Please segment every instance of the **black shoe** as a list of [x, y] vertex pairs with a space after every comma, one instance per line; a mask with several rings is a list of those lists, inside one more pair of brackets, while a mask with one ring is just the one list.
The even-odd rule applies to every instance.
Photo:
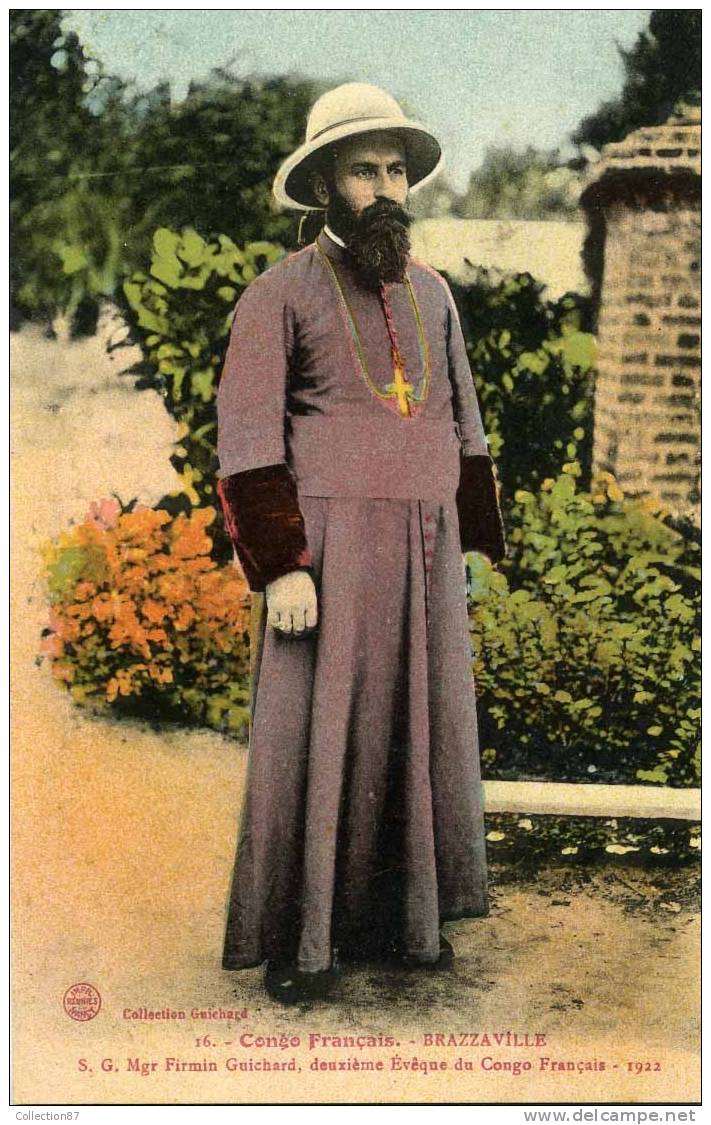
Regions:
[[452, 946], [444, 936], [440, 933], [440, 955], [438, 960], [433, 967], [440, 970], [450, 970], [453, 966], [455, 955], [454, 950]]
[[402, 951], [397, 939], [391, 939], [372, 940], [365, 939], [358, 941], [351, 939], [341, 945], [334, 952], [334, 966], [336, 972], [340, 972], [339, 959], [342, 959], [344, 963], [381, 965], [400, 962], [402, 955]]
[[274, 999], [284, 1004], [294, 1004], [327, 998], [335, 974], [332, 969], [315, 972], [303, 972], [293, 965], [286, 965], [279, 962], [269, 961], [266, 967], [264, 979], [265, 990]]
[[409, 968], [416, 968], [434, 971], [447, 971], [452, 969], [455, 956], [453, 947], [442, 934], [440, 934], [439, 943], [439, 957], [437, 961], [433, 962], [427, 962], [419, 960], [408, 954], [404, 954], [401, 959], [402, 964]]

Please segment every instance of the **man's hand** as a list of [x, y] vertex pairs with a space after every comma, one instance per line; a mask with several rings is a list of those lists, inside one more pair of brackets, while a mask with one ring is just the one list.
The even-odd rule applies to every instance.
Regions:
[[295, 637], [303, 636], [313, 631], [317, 623], [317, 598], [316, 589], [311, 575], [306, 570], [290, 571], [266, 585], [267, 623], [282, 634]]

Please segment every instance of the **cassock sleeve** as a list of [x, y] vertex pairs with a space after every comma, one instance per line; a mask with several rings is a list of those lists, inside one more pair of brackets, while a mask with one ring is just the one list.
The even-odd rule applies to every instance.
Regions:
[[460, 461], [460, 480], [456, 498], [460, 526], [461, 548], [463, 552], [474, 550], [484, 553], [495, 563], [506, 557], [507, 551], [503, 521], [500, 506], [500, 489], [494, 463], [489, 452], [458, 313], [451, 292], [447, 286], [448, 303], [446, 324], [449, 373], [452, 386], [455, 417], [458, 424], [461, 442]]
[[217, 395], [217, 448], [219, 465], [217, 490], [233, 546], [251, 590], [262, 592], [271, 581], [295, 569], [310, 569], [312, 559], [307, 542], [295, 481], [287, 465], [284, 438], [288, 368], [293, 350], [293, 321], [283, 297], [283, 286], [278, 275], [269, 271], [252, 282], [238, 302]]

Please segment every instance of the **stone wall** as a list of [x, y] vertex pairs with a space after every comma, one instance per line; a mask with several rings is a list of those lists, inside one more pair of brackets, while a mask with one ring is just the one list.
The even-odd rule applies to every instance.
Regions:
[[655, 494], [677, 515], [687, 515], [698, 522], [700, 475], [700, 182], [698, 164], [700, 123], [690, 114], [658, 127], [638, 130], [620, 144], [607, 146], [592, 182], [582, 200], [600, 243], [598, 342], [598, 372], [595, 397], [593, 469], [611, 471], [627, 494]]
[[470, 283], [480, 267], [490, 271], [494, 276], [528, 272], [546, 288], [545, 298], [555, 299], [569, 292], [588, 293], [588, 284], [580, 257], [586, 231], [584, 221], [568, 222], [548, 220], [468, 220], [446, 216], [416, 221], [412, 226], [411, 235], [413, 254], [438, 270], [444, 272], [462, 284]]

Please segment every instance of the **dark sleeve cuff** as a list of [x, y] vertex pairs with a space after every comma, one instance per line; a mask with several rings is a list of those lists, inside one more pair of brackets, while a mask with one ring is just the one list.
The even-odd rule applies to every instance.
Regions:
[[466, 457], [461, 454], [460, 469], [460, 482], [456, 497], [460, 528], [461, 548], [463, 552], [474, 550], [486, 554], [493, 564], [508, 556], [504, 528], [499, 501], [499, 488], [494, 463], [488, 455], [477, 455]]
[[280, 463], [233, 474], [218, 481], [217, 490], [223, 509], [227, 529], [250, 588], [253, 592], [262, 592], [271, 581], [293, 570], [311, 568], [312, 558], [307, 544], [303, 517], [299, 505], [296, 483], [287, 465]]

